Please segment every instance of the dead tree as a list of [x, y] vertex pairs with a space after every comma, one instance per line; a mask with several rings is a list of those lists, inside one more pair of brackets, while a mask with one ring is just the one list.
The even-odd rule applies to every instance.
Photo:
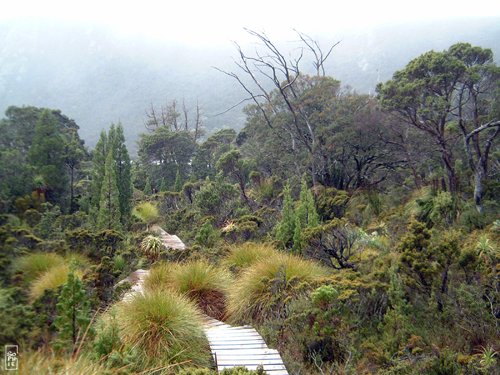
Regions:
[[[240, 58], [235, 63], [241, 73], [230, 72], [215, 68], [236, 80], [249, 96], [242, 101], [252, 101], [258, 109], [268, 127], [274, 130], [278, 137], [290, 139], [291, 149], [295, 151], [297, 144], [301, 144], [310, 156], [310, 166], [313, 185], [317, 184], [316, 148], [317, 144], [316, 127], [313, 120], [313, 115], [305, 109], [301, 96], [305, 87], [319, 83], [320, 72], [325, 75], [324, 64], [337, 43], [333, 44], [326, 54], [322, 52], [319, 44], [306, 35], [298, 33], [302, 42], [296, 56], [287, 58], [274, 42], [269, 39], [266, 34], [246, 29], [246, 31], [260, 42], [262, 50], [255, 50], [253, 55], [247, 55], [237, 43], [236, 47]], [[308, 76], [301, 71], [301, 64], [305, 50], [313, 53], [318, 80], [308, 80]], [[283, 121], [283, 115], [287, 120]]]
[[[163, 105], [158, 109], [151, 103], [149, 108], [146, 112], [145, 126], [149, 131], [153, 131], [160, 127], [165, 127], [174, 132], [190, 132], [196, 142], [203, 134], [203, 125], [201, 109], [198, 101], [196, 105], [194, 119], [189, 119], [189, 110], [183, 99], [182, 104], [182, 114], [178, 112], [176, 99]], [[182, 116], [182, 120], [178, 119]]]

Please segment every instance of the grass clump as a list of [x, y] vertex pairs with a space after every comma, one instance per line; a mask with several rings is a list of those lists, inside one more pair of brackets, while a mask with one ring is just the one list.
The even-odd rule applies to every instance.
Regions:
[[201, 315], [193, 303], [183, 296], [171, 291], [160, 290], [144, 294], [138, 294], [130, 301], [117, 304], [116, 316], [120, 330], [121, 341], [127, 346], [138, 350], [148, 363], [160, 365], [168, 365], [186, 363], [190, 365], [207, 366], [210, 362], [210, 351], [202, 329]]
[[[29, 295], [32, 300], [36, 300], [42, 296], [46, 290], [56, 289], [66, 283], [70, 270], [70, 266], [64, 263], [59, 265], [52, 267], [42, 274], [31, 283]], [[75, 276], [81, 278], [82, 274], [82, 271], [75, 271]]]
[[58, 266], [64, 263], [64, 258], [59, 255], [55, 253], [33, 253], [28, 255], [17, 258], [13, 264], [13, 268], [15, 272], [19, 272], [25, 282], [30, 283], [48, 270], [53, 267]]
[[146, 291], [151, 292], [162, 290], [171, 286], [173, 282], [173, 274], [175, 270], [179, 266], [177, 263], [163, 262], [159, 262], [154, 265], [150, 270], [148, 276], [145, 278], [143, 286]]
[[223, 269], [218, 268], [203, 260], [196, 260], [184, 264], [172, 263], [161, 263], [151, 269], [150, 274], [146, 280], [144, 285], [146, 290], [153, 291], [157, 290], [168, 289], [186, 296], [197, 304], [200, 309], [206, 314], [218, 319], [222, 319], [225, 315], [225, 311], [227, 288], [230, 283], [230, 276], [228, 272]]
[[259, 243], [248, 242], [232, 247], [228, 256], [224, 259], [223, 263], [226, 267], [235, 272], [238, 272], [252, 265], [256, 262], [262, 259], [276, 254], [276, 251], [272, 245], [264, 243]]
[[19, 374], [57, 375], [64, 375], [68, 374], [75, 375], [87, 375], [104, 374], [108, 373], [107, 370], [103, 364], [94, 362], [86, 355], [80, 355], [75, 358], [71, 357], [69, 358], [59, 357], [53, 354], [50, 354], [38, 352], [29, 352], [21, 355], [19, 363]]
[[289, 254], [278, 252], [256, 262], [242, 273], [240, 277], [232, 286], [229, 293], [228, 312], [232, 319], [236, 321], [251, 321], [259, 323], [267, 319], [283, 315], [288, 304], [290, 302], [304, 293], [309, 283], [313, 282], [327, 275], [327, 270], [314, 262]]

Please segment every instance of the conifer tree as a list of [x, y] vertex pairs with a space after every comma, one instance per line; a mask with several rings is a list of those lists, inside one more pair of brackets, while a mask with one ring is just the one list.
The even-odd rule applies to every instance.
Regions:
[[94, 211], [99, 212], [99, 207], [100, 197], [101, 193], [105, 170], [105, 164], [108, 151], [108, 138], [106, 132], [102, 131], [99, 139], [93, 152], [92, 163], [93, 169], [92, 167], [91, 205]]
[[161, 181], [159, 190], [160, 192], [164, 192], [168, 190], [167, 189], [165, 178], [162, 178]]
[[118, 194], [119, 194], [115, 169], [115, 164], [112, 150], [109, 150], [106, 160], [105, 167], [105, 171], [101, 190], [99, 206], [99, 212], [97, 222], [98, 227], [102, 229], [112, 229], [119, 230], [121, 226], [120, 223], [120, 208]]
[[67, 281], [62, 288], [56, 305], [57, 311], [57, 316], [53, 322], [58, 332], [58, 336], [54, 347], [59, 350], [66, 349], [71, 352], [75, 351], [77, 342], [82, 339], [85, 332], [90, 322], [90, 304], [84, 287], [79, 278], [75, 276], [72, 270], [68, 275]]
[[304, 228], [314, 227], [319, 225], [319, 216], [316, 211], [314, 199], [313, 195], [310, 189], [308, 189], [305, 179], [302, 179], [299, 205], [297, 209], [297, 215], [300, 220], [300, 225]]
[[284, 186], [283, 195], [283, 201], [282, 216], [280, 221], [277, 225], [276, 230], [276, 238], [283, 247], [289, 246], [293, 238], [295, 227], [295, 221], [294, 204], [291, 196], [290, 187], [288, 183]]
[[67, 188], [67, 177], [64, 172], [64, 144], [63, 139], [58, 129], [57, 122], [49, 110], [44, 110], [41, 115], [35, 126], [33, 140], [28, 156], [31, 163], [36, 169], [38, 174], [44, 182], [46, 190], [46, 196], [50, 202], [60, 203]]
[[175, 179], [174, 186], [174, 190], [175, 192], [179, 192], [182, 191], [182, 180], [179, 169], [177, 169], [176, 177]]
[[125, 225], [130, 217], [131, 209], [132, 190], [131, 173], [131, 163], [129, 154], [125, 144], [125, 141], [122, 124], [118, 124], [114, 130], [114, 134], [110, 134], [108, 137], [112, 142], [113, 153], [116, 165], [116, 173], [120, 207], [121, 221]]
[[77, 176], [77, 170], [79, 167], [81, 162], [84, 158], [86, 153], [82, 146], [81, 142], [76, 132], [71, 135], [71, 138], [65, 142], [64, 149], [64, 161], [69, 173], [69, 187], [70, 191], [69, 204], [69, 209], [70, 213], [74, 213], [77, 209], [77, 205], [75, 197], [75, 180]]
[[300, 253], [302, 249], [302, 228], [299, 216], [297, 214], [295, 217], [295, 225], [293, 237], [293, 242], [292, 251], [295, 253]]
[[119, 202], [121, 222], [125, 225], [130, 215], [131, 209], [132, 188], [131, 175], [131, 163], [129, 154], [125, 144], [125, 140], [121, 124], [116, 125], [112, 124], [108, 132], [103, 131], [97, 144], [93, 156], [92, 197], [94, 210], [99, 211], [100, 196], [105, 172], [105, 164], [108, 153], [111, 152], [115, 165], [116, 184], [119, 192], [118, 196]]
[[149, 177], [147, 177], [146, 180], [145, 186], [143, 191], [145, 195], [150, 195], [152, 192], [152, 187], [151, 182]]

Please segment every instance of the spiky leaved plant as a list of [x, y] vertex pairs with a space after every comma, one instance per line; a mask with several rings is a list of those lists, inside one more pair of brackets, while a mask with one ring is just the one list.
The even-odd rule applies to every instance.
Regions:
[[151, 261], [155, 261], [159, 258], [161, 250], [163, 249], [163, 244], [160, 238], [152, 235], [146, 235], [141, 242], [140, 248], [143, 254], [147, 256]]

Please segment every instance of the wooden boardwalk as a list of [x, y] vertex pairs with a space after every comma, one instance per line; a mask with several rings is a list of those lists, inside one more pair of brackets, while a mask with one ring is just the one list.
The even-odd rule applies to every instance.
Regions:
[[[289, 375], [285, 367], [278, 351], [273, 349], [268, 348], [264, 340], [256, 330], [250, 326], [243, 326], [235, 327], [222, 322], [205, 315], [204, 327], [204, 331], [209, 343], [212, 354], [217, 367], [218, 372], [228, 368], [243, 366], [250, 370], [255, 370], [261, 364], [268, 375]], [[132, 286], [131, 290], [124, 295], [123, 300], [130, 301], [136, 293], [144, 294], [143, 285], [145, 278], [150, 274], [148, 270], [139, 269], [134, 272], [123, 281], [128, 281]]]
[[186, 246], [178, 236], [168, 234], [164, 229], [157, 225], [155, 225], [150, 229], [153, 231], [157, 233], [160, 237], [163, 243], [166, 248], [170, 248], [176, 250], [185, 250]]
[[138, 293], [143, 294], [143, 284], [145, 279], [149, 274], [149, 270], [138, 269], [131, 274], [126, 278], [118, 283], [118, 285], [124, 282], [129, 282], [131, 285], [131, 289], [124, 294], [123, 300], [128, 301], [132, 299], [134, 295]]
[[205, 323], [204, 328], [218, 371], [239, 366], [243, 366], [250, 370], [255, 370], [260, 364], [269, 375], [289, 375], [278, 351], [273, 349], [269, 349], [263, 339], [257, 331], [250, 326], [246, 326], [234, 327], [217, 320], [207, 317]]

